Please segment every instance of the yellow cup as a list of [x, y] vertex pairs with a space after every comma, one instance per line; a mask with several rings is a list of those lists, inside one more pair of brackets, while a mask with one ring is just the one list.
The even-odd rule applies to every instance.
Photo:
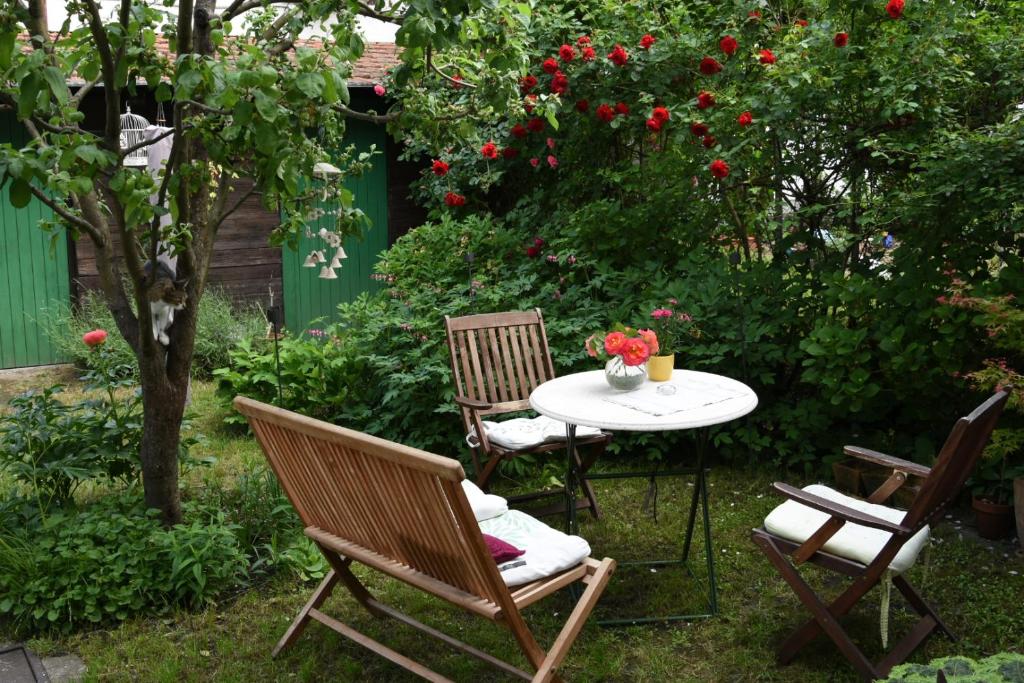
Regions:
[[651, 356], [647, 362], [647, 368], [648, 378], [652, 381], [666, 381], [671, 378], [675, 355], [667, 355]]

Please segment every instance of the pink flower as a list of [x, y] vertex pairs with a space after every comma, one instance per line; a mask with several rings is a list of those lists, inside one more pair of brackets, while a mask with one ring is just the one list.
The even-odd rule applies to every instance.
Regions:
[[627, 338], [623, 345], [621, 353], [624, 364], [628, 366], [637, 366], [643, 364], [651, 356], [651, 351], [647, 344], [639, 337]]
[[585, 348], [588, 355], [593, 358], [597, 358], [597, 351], [595, 347], [594, 342], [596, 334], [592, 334], [586, 339], [585, 344]]
[[554, 264], [558, 262], [558, 258], [556, 254], [550, 254], [546, 256], [546, 260], [550, 263]]
[[659, 344], [656, 333], [652, 330], [648, 329], [638, 329], [638, 334], [642, 340], [646, 343], [649, 348], [650, 355], [656, 355], [659, 350]]
[[106, 341], [108, 334], [104, 329], [97, 329], [86, 333], [82, 337], [83, 342], [88, 346], [93, 347], [103, 344]]
[[673, 306], [678, 305], [678, 300], [674, 298], [670, 298], [666, 300], [669, 304]]
[[552, 169], [557, 168], [559, 163], [557, 158], [553, 155], [548, 155], [546, 160], [548, 164]]
[[571, 254], [567, 257], [567, 264], [570, 265], [574, 265], [577, 261], [575, 255]]
[[556, 143], [554, 139], [550, 137], [549, 137], [547, 138], [546, 139], [546, 146], [550, 149], [554, 149], [556, 145]]
[[626, 335], [621, 332], [611, 332], [606, 335], [604, 342], [604, 348], [606, 352], [611, 355], [616, 355], [622, 352], [624, 346], [626, 341]]
[[656, 319], [671, 318], [673, 314], [672, 310], [668, 309], [659, 308], [652, 311], [651, 316], [652, 318]]
[[536, 157], [532, 157], [529, 161], [532, 167], [536, 168], [539, 164], [539, 159]]
[[381, 97], [386, 94], [386, 90], [384, 86], [380, 84], [375, 84], [373, 89], [375, 94]]

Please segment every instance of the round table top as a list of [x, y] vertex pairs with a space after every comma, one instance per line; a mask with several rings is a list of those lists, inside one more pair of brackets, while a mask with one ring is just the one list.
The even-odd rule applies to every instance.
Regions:
[[530, 395], [530, 406], [540, 414], [571, 424], [612, 430], [637, 431], [663, 431], [696, 428], [723, 423], [743, 416], [754, 410], [758, 402], [755, 392], [737, 380], [710, 373], [676, 369], [668, 382], [653, 382], [646, 379], [639, 389], [629, 392], [616, 391], [606, 382], [603, 369], [561, 376], [539, 385]]

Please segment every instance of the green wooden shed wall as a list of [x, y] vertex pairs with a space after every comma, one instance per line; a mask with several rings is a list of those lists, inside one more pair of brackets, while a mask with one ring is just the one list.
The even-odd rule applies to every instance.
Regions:
[[[16, 209], [9, 203], [6, 187], [0, 200], [0, 369], [50, 364], [64, 360], [46, 335], [41, 322], [45, 314], [70, 303], [68, 251], [66, 234], [61, 230], [54, 241], [55, 249], [51, 250], [51, 235], [38, 228], [39, 220], [52, 218], [52, 211], [35, 198], [25, 208]], [[9, 143], [21, 148], [26, 142], [26, 133], [11, 113], [0, 112], [0, 144]]]
[[[301, 333], [312, 325], [326, 324], [336, 320], [338, 303], [354, 301], [361, 293], [378, 291], [382, 286], [372, 278], [373, 268], [379, 256], [388, 246], [388, 172], [386, 155], [387, 135], [384, 127], [366, 122], [351, 120], [347, 123], [345, 144], [355, 144], [357, 151], [368, 151], [373, 144], [380, 153], [373, 156], [371, 170], [359, 177], [347, 179], [345, 185], [354, 195], [354, 205], [365, 213], [372, 224], [362, 239], [348, 238], [343, 245], [348, 257], [337, 272], [337, 280], [319, 279], [320, 268], [303, 268], [303, 261], [311, 250], [322, 249], [329, 260], [332, 250], [316, 235], [321, 227], [331, 227], [334, 216], [325, 216], [308, 225], [313, 237], [300, 236], [298, 250], [283, 248], [283, 295], [286, 327], [294, 333]], [[313, 323], [322, 318], [324, 323]]]

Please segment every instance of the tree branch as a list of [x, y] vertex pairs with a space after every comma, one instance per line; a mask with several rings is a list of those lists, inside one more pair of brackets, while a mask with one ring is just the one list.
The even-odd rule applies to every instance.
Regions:
[[404, 17], [397, 17], [393, 15], [385, 14], [379, 12], [369, 6], [361, 0], [351, 0], [354, 5], [358, 7], [360, 16], [361, 15], [387, 22], [394, 23], [401, 25], [404, 21]]
[[256, 185], [254, 182], [253, 185], [238, 198], [230, 207], [218, 214], [214, 222], [214, 230], [218, 229], [225, 219], [227, 218], [241, 207], [244, 202], [256, 192]]
[[333, 108], [340, 113], [347, 117], [362, 121], [378, 124], [384, 124], [397, 119], [402, 115], [402, 110], [394, 111], [384, 115], [378, 115], [355, 111], [341, 104], [336, 104]]
[[65, 221], [79, 228], [88, 234], [95, 241], [101, 239], [99, 234], [91, 224], [83, 218], [72, 213], [64, 206], [45, 193], [33, 184], [29, 182], [29, 187], [33, 195], [57, 214]]
[[228, 21], [250, 10], [264, 7], [268, 7], [275, 4], [299, 4], [302, 0], [236, 0], [221, 13], [220, 19], [223, 21]]
[[91, 81], [80, 87], [76, 93], [72, 96], [70, 101], [73, 107], [77, 109], [86, 95], [94, 89], [97, 84], [101, 81], [101, 77], [98, 78]]
[[82, 0], [88, 11], [89, 28], [101, 60], [101, 77], [105, 87], [105, 145], [112, 151], [117, 151], [119, 146], [120, 128], [120, 90], [114, 81], [116, 69], [107, 34], [103, 25], [99, 8], [94, 0]]
[[425, 52], [425, 58], [427, 67], [441, 76], [448, 81], [459, 87], [467, 87], [473, 89], [477, 88], [478, 86], [461, 79], [457, 79], [445, 73], [433, 63], [432, 56], [432, 48], [429, 44]]
[[169, 129], [150, 140], [144, 140], [136, 144], [120, 150], [119, 155], [119, 159], [122, 159], [134, 152], [145, 147], [152, 145], [161, 140], [175, 133], [177, 131], [173, 128], [169, 128]]

